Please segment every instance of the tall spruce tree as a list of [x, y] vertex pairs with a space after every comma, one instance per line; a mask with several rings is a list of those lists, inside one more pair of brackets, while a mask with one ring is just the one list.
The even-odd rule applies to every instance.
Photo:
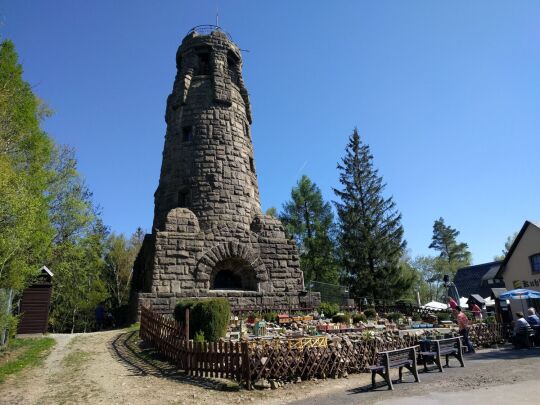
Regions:
[[303, 175], [291, 192], [291, 200], [284, 203], [280, 218], [290, 236], [294, 237], [300, 252], [300, 264], [306, 282], [315, 281], [330, 283], [338, 283], [339, 275], [334, 236], [335, 232], [334, 221], [330, 203], [324, 201], [320, 189], [307, 176]]
[[333, 189], [340, 201], [335, 202], [339, 220], [339, 240], [341, 260], [344, 271], [344, 281], [349, 285], [352, 295], [357, 299], [364, 297], [387, 300], [400, 298], [404, 291], [409, 290], [413, 281], [407, 272], [402, 271], [400, 261], [406, 245], [403, 236], [404, 231], [401, 222], [401, 217], [392, 198], [384, 198], [383, 193], [386, 186], [373, 165], [373, 157], [370, 152], [369, 146], [361, 142], [357, 129], [355, 128], [346, 147], [345, 155], [337, 166], [340, 173], [341, 190]]

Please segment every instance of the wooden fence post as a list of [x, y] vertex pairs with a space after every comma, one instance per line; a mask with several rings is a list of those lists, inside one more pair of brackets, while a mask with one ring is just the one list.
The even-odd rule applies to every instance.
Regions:
[[185, 328], [184, 326], [185, 336], [185, 340], [188, 341], [189, 341], [189, 332], [190, 312], [189, 308], [186, 308], [185, 311], [185, 316], [184, 320]]
[[244, 377], [245, 382], [247, 390], [252, 390], [251, 377], [250, 363], [249, 358], [249, 347], [248, 342], [241, 342], [241, 347], [242, 369], [242, 373]]

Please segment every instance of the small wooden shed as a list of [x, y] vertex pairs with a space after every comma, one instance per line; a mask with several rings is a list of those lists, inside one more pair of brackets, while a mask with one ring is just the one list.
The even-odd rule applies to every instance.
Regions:
[[20, 312], [22, 316], [18, 326], [18, 334], [24, 334], [45, 333], [47, 330], [49, 310], [52, 292], [52, 281], [53, 273], [44, 265], [40, 270], [40, 274], [37, 281], [23, 291], [20, 307]]

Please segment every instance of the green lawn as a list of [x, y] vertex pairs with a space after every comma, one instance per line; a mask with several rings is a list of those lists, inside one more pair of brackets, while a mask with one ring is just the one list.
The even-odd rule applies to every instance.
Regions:
[[0, 383], [4, 381], [7, 376], [20, 371], [26, 368], [35, 366], [40, 364], [47, 355], [56, 342], [53, 338], [47, 337], [42, 338], [13, 339], [8, 348], [0, 352]]

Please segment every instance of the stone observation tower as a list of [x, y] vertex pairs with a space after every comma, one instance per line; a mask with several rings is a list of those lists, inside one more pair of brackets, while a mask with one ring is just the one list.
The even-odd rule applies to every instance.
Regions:
[[305, 294], [298, 253], [294, 242], [286, 237], [281, 221], [261, 213], [250, 126], [251, 118], [249, 98], [241, 73], [242, 60], [240, 50], [220, 28], [213, 26], [201, 26], [191, 30], [181, 43], [176, 56], [177, 73], [171, 94], [168, 98], [165, 118], [167, 125], [159, 185], [155, 193], [155, 208], [152, 234], [147, 234], [134, 267], [132, 298], [135, 305], [146, 304], [163, 313], [170, 313], [179, 299], [189, 298], [227, 297], [233, 307], [256, 306], [285, 306], [298, 307], [316, 299]]

